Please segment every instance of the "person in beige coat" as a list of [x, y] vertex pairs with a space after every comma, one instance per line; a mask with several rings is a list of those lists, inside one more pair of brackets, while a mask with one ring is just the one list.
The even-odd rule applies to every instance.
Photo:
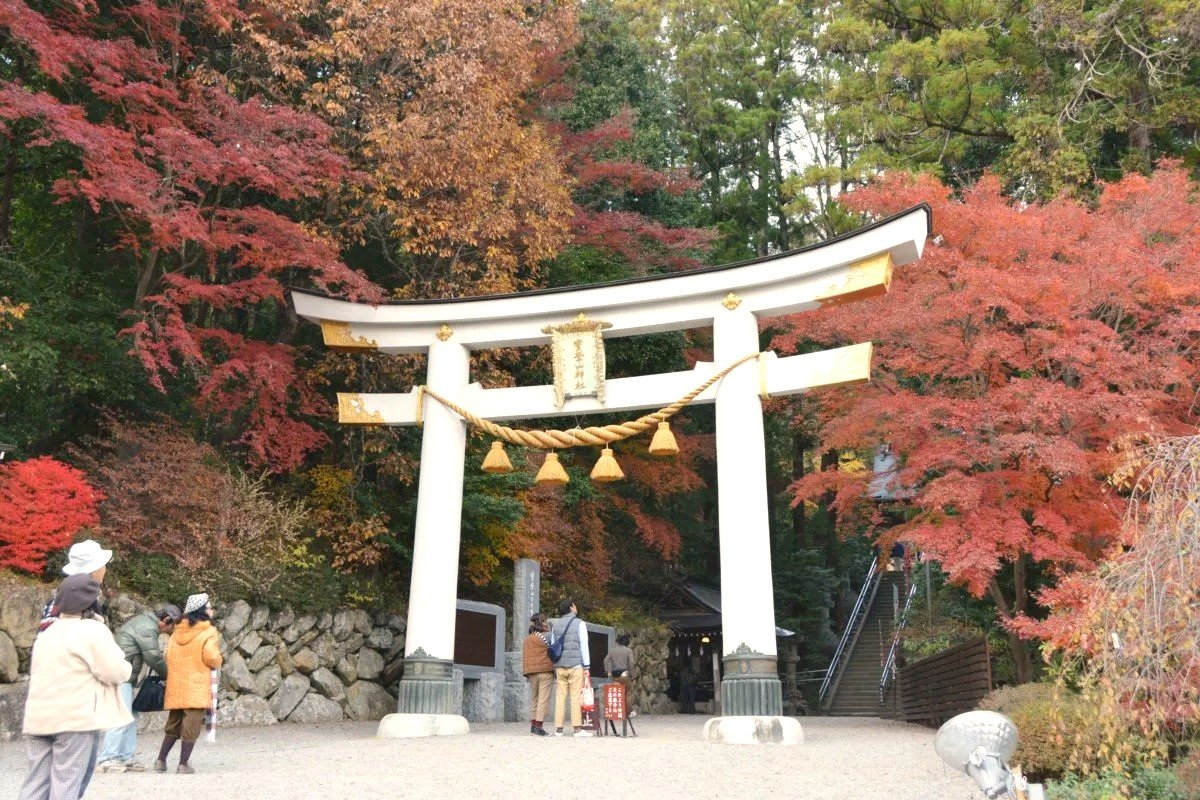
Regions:
[[28, 697], [25, 706], [23, 731], [27, 738], [29, 770], [18, 800], [76, 800], [84, 794], [93, 774], [102, 731], [129, 723], [132, 718], [119, 696], [119, 686], [129, 680], [131, 667], [106, 624], [88, 614], [100, 595], [100, 583], [87, 573], [70, 576], [60, 585], [55, 598], [60, 618], [38, 636], [32, 649]]

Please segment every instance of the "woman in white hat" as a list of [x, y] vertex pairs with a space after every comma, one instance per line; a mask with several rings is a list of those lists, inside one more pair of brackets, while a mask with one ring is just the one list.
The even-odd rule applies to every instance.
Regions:
[[[62, 569], [63, 574], [69, 577], [77, 575], [88, 575], [99, 584], [103, 582], [113, 551], [102, 548], [98, 542], [89, 539], [74, 544], [68, 552], [68, 562]], [[38, 630], [39, 634], [52, 624], [59, 615], [57, 607], [57, 592], [50, 597], [44, 608]], [[99, 596], [93, 610], [98, 612], [100, 608]]]

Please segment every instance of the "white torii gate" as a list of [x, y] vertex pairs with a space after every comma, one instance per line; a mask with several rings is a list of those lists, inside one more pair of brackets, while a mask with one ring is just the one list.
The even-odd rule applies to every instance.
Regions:
[[[759, 349], [759, 321], [886, 293], [893, 268], [919, 259], [930, 227], [930, 209], [922, 205], [810, 248], [727, 266], [572, 288], [450, 300], [402, 301], [375, 306], [296, 291], [291, 297], [298, 315], [321, 325], [325, 344], [333, 349], [428, 354], [426, 386], [481, 417], [494, 420], [564, 416], [665, 407], [722, 368]], [[693, 402], [716, 404], [717, 481], [725, 677], [722, 681], [722, 718], [712, 721], [705, 735], [728, 741], [799, 741], [799, 723], [783, 716], [781, 686], [777, 673], [764, 440], [760, 395], [777, 396], [870, 380], [871, 343], [779, 359], [773, 352], [737, 367]], [[452, 713], [452, 665], [466, 434], [465, 421], [439, 403], [423, 397], [423, 431], [406, 640], [406, 660], [396, 713], [382, 721], [379, 735], [403, 737], [467, 732], [466, 720]], [[553, 385], [484, 389], [469, 377], [469, 350], [547, 344], [544, 328], [569, 322], [579, 313], [611, 324], [604, 338], [713, 326], [714, 363], [699, 363], [690, 371], [609, 380], [604, 404], [592, 397], [571, 398], [557, 408]], [[395, 394], [339, 394], [339, 421], [346, 424], [411, 425], [418, 423], [417, 391]]]

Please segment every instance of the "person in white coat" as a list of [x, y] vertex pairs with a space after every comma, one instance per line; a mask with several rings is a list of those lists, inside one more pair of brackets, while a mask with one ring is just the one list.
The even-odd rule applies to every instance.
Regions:
[[23, 731], [27, 738], [29, 769], [18, 800], [77, 800], [84, 794], [94, 772], [101, 732], [130, 723], [132, 717], [119, 696], [119, 686], [130, 679], [131, 667], [106, 624], [90, 614], [100, 594], [100, 582], [84, 572], [65, 579], [56, 594], [57, 621], [38, 636], [32, 650], [28, 698], [25, 705]]

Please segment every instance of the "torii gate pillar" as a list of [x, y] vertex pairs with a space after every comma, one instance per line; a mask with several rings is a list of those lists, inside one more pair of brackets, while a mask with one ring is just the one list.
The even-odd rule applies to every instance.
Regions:
[[[929, 228], [929, 207], [919, 206], [851, 233], [803, 250], [742, 263], [644, 279], [502, 296], [365, 305], [299, 292], [291, 294], [298, 315], [321, 324], [326, 345], [343, 350], [369, 349], [387, 353], [428, 353], [427, 386], [480, 417], [496, 421], [663, 408], [694, 389], [719, 370], [757, 353], [693, 399], [694, 404], [715, 402], [724, 665], [721, 717], [706, 724], [705, 737], [716, 741], [796, 743], [802, 738], [798, 721], [782, 716], [782, 692], [777, 666], [763, 421], [760, 399], [869, 380], [871, 356], [870, 343], [783, 358], [759, 350], [758, 321], [886, 293], [893, 267], [919, 259]], [[400, 394], [339, 394], [339, 420], [349, 424], [412, 425], [424, 420], [404, 675], [399, 690], [398, 712], [380, 722], [379, 736], [402, 737], [466, 733], [469, 727], [453, 706], [452, 668], [465, 448], [465, 422], [442, 405], [414, 391]], [[713, 326], [714, 363], [698, 363], [691, 371], [608, 380], [604, 399], [578, 396], [556, 403], [556, 386], [522, 386], [489, 390], [469, 382], [469, 350], [546, 344], [545, 327], [563, 324], [582, 312], [609, 325], [605, 338]]]
[[[408, 615], [404, 676], [399, 685], [398, 710], [405, 714], [450, 716], [449, 720], [440, 720], [439, 728], [458, 729], [458, 709], [454, 708], [454, 686], [452, 674], [458, 570], [466, 436], [466, 425], [457, 415], [435, 402], [425, 407], [409, 604], [422, 612]], [[458, 393], [469, 380], [469, 350], [461, 344], [437, 341], [430, 344], [426, 384], [435, 391]], [[417, 718], [419, 732], [430, 721]]]
[[[752, 361], [734, 370], [719, 383], [715, 397], [718, 511], [722, 597], [722, 636], [725, 643], [724, 672], [721, 690], [721, 712], [723, 716], [777, 716], [782, 714], [782, 689], [777, 669], [773, 587], [771, 566], [765, 440], [761, 406], [758, 365]], [[731, 363], [743, 354], [759, 350], [758, 321], [750, 311], [732, 310], [714, 317], [714, 359], [717, 364]]]

